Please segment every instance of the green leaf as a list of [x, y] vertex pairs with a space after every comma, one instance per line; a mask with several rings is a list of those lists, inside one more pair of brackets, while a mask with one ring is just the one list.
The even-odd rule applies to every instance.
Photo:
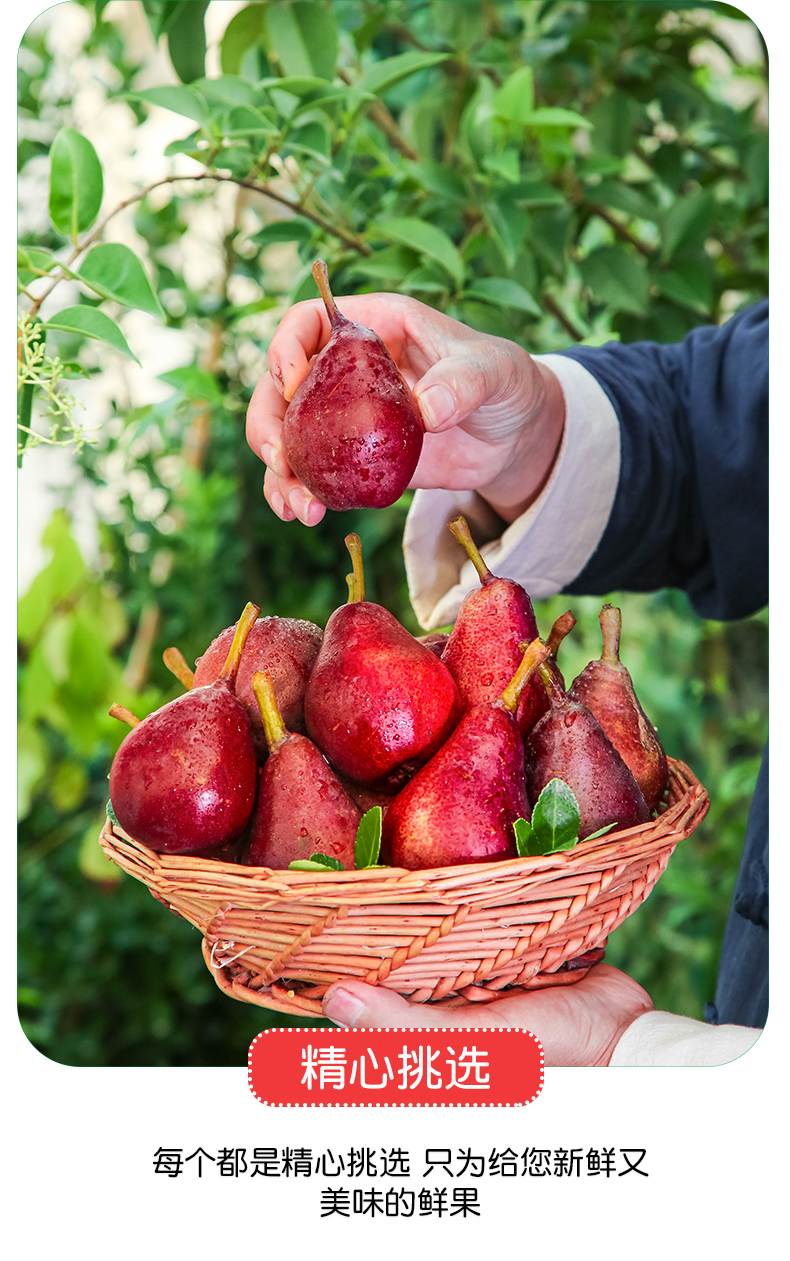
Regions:
[[368, 810], [362, 817], [358, 826], [355, 847], [355, 866], [357, 870], [377, 866], [380, 852], [382, 829], [382, 809], [379, 805]]
[[49, 274], [52, 269], [59, 264], [52, 254], [46, 250], [28, 247], [17, 247], [17, 256], [18, 282], [21, 287], [25, 287], [33, 280]]
[[277, 136], [279, 131], [263, 111], [247, 106], [236, 106], [225, 115], [223, 121], [224, 134], [229, 138], [238, 138], [246, 136]]
[[16, 756], [17, 766], [17, 817], [20, 821], [28, 815], [32, 807], [34, 795], [37, 789], [45, 780], [50, 770], [48, 747], [41, 731], [37, 724], [24, 720], [19, 722], [17, 732]]
[[527, 213], [515, 205], [489, 200], [482, 205], [483, 213], [489, 232], [497, 247], [508, 270], [513, 269], [520, 254], [529, 225]]
[[103, 821], [99, 815], [84, 830], [78, 852], [78, 867], [84, 877], [101, 885], [115, 885], [123, 879], [123, 871], [115, 862], [106, 856], [100, 845], [99, 836]]
[[644, 262], [619, 245], [601, 246], [578, 264], [584, 282], [591, 291], [594, 301], [603, 302], [617, 310], [640, 314], [645, 312], [648, 302], [650, 279]]
[[261, 4], [248, 4], [231, 19], [224, 33], [220, 48], [220, 64], [224, 75], [240, 75], [246, 52], [262, 43], [266, 28], [266, 6]]
[[628, 185], [614, 181], [604, 181], [599, 185], [588, 189], [585, 194], [585, 201], [592, 204], [607, 206], [620, 210], [631, 216], [657, 222], [661, 217], [661, 211], [643, 194]]
[[45, 329], [82, 335], [105, 343], [139, 363], [137, 358], [130, 349], [122, 332], [116, 323], [100, 310], [87, 306], [73, 306], [63, 310], [44, 324]]
[[180, 391], [188, 398], [195, 401], [201, 401], [218, 402], [223, 396], [214, 376], [200, 369], [195, 365], [188, 365], [170, 371], [160, 375], [158, 379]]
[[443, 230], [431, 223], [417, 218], [406, 217], [381, 220], [371, 226], [371, 230], [389, 239], [417, 250], [446, 269], [460, 287], [463, 281], [464, 267], [462, 258], [455, 245]]
[[500, 153], [486, 156], [483, 160], [483, 168], [499, 175], [510, 183], [517, 184], [520, 178], [520, 165], [518, 152], [514, 148], [509, 148]]
[[317, 852], [310, 855], [310, 860], [327, 868], [338, 871], [342, 871], [346, 870], [345, 866], [338, 859], [322, 853]]
[[311, 238], [315, 229], [313, 224], [309, 220], [296, 215], [291, 218], [280, 220], [267, 224], [257, 233], [250, 238], [261, 250], [272, 244], [293, 241], [304, 242]]
[[710, 312], [713, 295], [712, 278], [709, 271], [701, 264], [690, 263], [678, 267], [669, 272], [657, 275], [655, 282], [658, 291], [678, 304], [705, 314]]
[[167, 34], [182, 10], [188, 6], [189, 0], [148, 0], [144, 0], [143, 6], [148, 18], [154, 38], [158, 42], [162, 35]]
[[50, 617], [55, 606], [72, 594], [84, 579], [86, 571], [85, 565], [78, 547], [71, 534], [69, 517], [64, 509], [56, 509], [48, 523], [42, 538], [42, 546], [52, 553], [51, 559], [34, 579], [29, 589], [19, 602], [17, 613], [17, 635], [21, 642], [30, 645], [40, 633]]
[[201, 93], [191, 86], [183, 85], [165, 85], [140, 90], [127, 94], [130, 98], [142, 100], [150, 104], [155, 105], [191, 119], [202, 125], [208, 122], [210, 115], [208, 103]]
[[345, 866], [337, 859], [319, 852], [311, 854], [310, 860], [295, 860], [288, 864], [290, 870], [327, 872], [327, 870], [340, 871], [346, 871]]
[[323, 79], [332, 79], [337, 60], [337, 22], [330, 10], [318, 4], [313, 3], [273, 4], [266, 9], [266, 34], [270, 57], [273, 53], [287, 76], [302, 76], [316, 74]]
[[525, 857], [530, 856], [533, 852], [534, 836], [531, 825], [527, 819], [519, 818], [514, 821], [514, 830], [516, 841], [516, 848], [518, 857]]
[[406, 293], [418, 292], [431, 293], [447, 293], [449, 288], [447, 274], [444, 269], [431, 262], [414, 269], [404, 278], [399, 287]]
[[561, 849], [572, 848], [577, 841], [580, 822], [580, 813], [577, 800], [571, 788], [560, 778], [554, 777], [543, 789], [533, 810], [532, 821], [532, 829], [541, 853], [550, 853]]
[[502, 305], [538, 316], [544, 313], [530, 293], [517, 282], [506, 278], [484, 277], [477, 280], [465, 290], [464, 296], [482, 299], [494, 305]]
[[353, 84], [356, 89], [380, 95], [405, 79], [440, 62], [447, 60], [449, 54], [439, 54], [411, 51], [378, 61], [366, 67], [362, 74]]
[[532, 66], [523, 66], [511, 74], [494, 96], [494, 109], [497, 116], [505, 122], [527, 124], [534, 112], [534, 74]]
[[282, 91], [298, 97], [306, 96], [313, 92], [325, 89], [329, 89], [332, 85], [326, 80], [309, 75], [298, 76], [294, 75], [281, 78], [268, 78], [261, 80], [258, 86], [264, 89]]
[[596, 839], [611, 831], [613, 828], [617, 826], [617, 821], [613, 821], [613, 822], [601, 828], [594, 832], [589, 834], [585, 837], [585, 841]]
[[696, 238], [702, 238], [710, 230], [711, 214], [713, 201], [712, 196], [707, 190], [700, 190], [687, 196], [678, 198], [666, 213], [662, 227], [662, 257], [665, 261], [671, 259], [677, 252]]
[[545, 181], [539, 180], [526, 180], [521, 182], [513, 192], [517, 206], [531, 207], [554, 206], [565, 203], [565, 199], [561, 191]]
[[417, 256], [414, 251], [399, 245], [392, 245], [376, 251], [371, 255], [352, 264], [347, 271], [349, 277], [359, 277], [370, 280], [379, 285], [383, 284], [385, 288], [400, 284], [414, 269]]
[[174, 69], [183, 83], [189, 83], [205, 74], [205, 62], [207, 47], [205, 27], [205, 13], [208, 7], [208, 0], [192, 0], [182, 6], [169, 29], [167, 36], [168, 50]]
[[554, 127], [565, 127], [582, 128], [590, 130], [593, 128], [593, 123], [575, 111], [554, 107], [547, 107], [533, 110], [529, 117], [524, 120], [526, 125], [537, 128], [549, 126]]
[[315, 73], [314, 67], [298, 21], [294, 6], [285, 2], [267, 6], [266, 15], [267, 44], [270, 57], [274, 54], [286, 76], [306, 76]]
[[117, 817], [114, 811], [111, 800], [109, 798], [106, 805], [106, 812], [112, 823], [119, 826]]
[[174, 141], [168, 144], [164, 150], [164, 155], [169, 157], [181, 153], [185, 153], [199, 161], [205, 160], [205, 155], [198, 147], [197, 142], [200, 137], [199, 129], [183, 139]]
[[101, 164], [91, 143], [74, 129], [64, 129], [58, 133], [51, 147], [50, 158], [49, 211], [51, 220], [57, 231], [71, 238], [76, 244], [78, 236], [93, 224], [100, 210], [103, 194], [103, 176]]
[[335, 74], [338, 52], [338, 26], [333, 11], [334, 6], [318, 4], [313, 0], [296, 0], [292, 7], [294, 17], [311, 68], [317, 76], [331, 80]]
[[224, 74], [215, 78], [201, 78], [192, 82], [192, 87], [201, 93], [208, 102], [216, 102], [226, 105], [256, 107], [260, 102], [260, 92], [252, 83], [236, 74]]
[[164, 320], [164, 313], [143, 266], [137, 255], [126, 245], [119, 243], [106, 243], [94, 246], [86, 256], [80, 268], [79, 277], [84, 283], [102, 296], [116, 301], [128, 307], [142, 310]]
[[303, 126], [292, 132], [288, 139], [286, 147], [290, 150], [307, 153], [318, 158], [323, 164], [328, 164], [331, 151], [331, 139], [328, 128], [320, 121], [310, 121]]

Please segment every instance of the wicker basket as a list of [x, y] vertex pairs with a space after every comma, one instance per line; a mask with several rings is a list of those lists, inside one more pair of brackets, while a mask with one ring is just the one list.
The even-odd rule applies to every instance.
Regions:
[[201, 931], [205, 961], [220, 988], [234, 998], [292, 1015], [321, 1016], [321, 996], [333, 981], [352, 977], [393, 989], [415, 1002], [489, 1001], [508, 991], [576, 982], [600, 958], [608, 936], [649, 894], [679, 841], [692, 833], [708, 811], [708, 795], [685, 764], [670, 759], [670, 786], [667, 806], [654, 822], [580, 843], [574, 850], [554, 855], [415, 871], [392, 868], [320, 874], [253, 868], [206, 859], [154, 853], [108, 821], [100, 837], [104, 853], [149, 888], [154, 896]]

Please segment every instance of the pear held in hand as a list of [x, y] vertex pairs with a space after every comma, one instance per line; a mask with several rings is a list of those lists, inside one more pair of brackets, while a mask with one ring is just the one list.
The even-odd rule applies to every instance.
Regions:
[[287, 732], [277, 703], [273, 677], [263, 670], [252, 675], [252, 687], [258, 702], [269, 748], [269, 755], [261, 771], [257, 802], [250, 831], [249, 845], [244, 864], [286, 870], [292, 861], [309, 859], [312, 853], [320, 852], [338, 860], [349, 871], [355, 866], [355, 844], [360, 812], [344, 791], [320, 750], [304, 735]]
[[650, 723], [636, 695], [630, 673], [620, 660], [621, 610], [606, 603], [599, 616], [603, 641], [601, 660], [590, 662], [570, 686], [569, 697], [585, 705], [596, 719], [633, 774], [651, 810], [656, 809], [668, 786], [668, 767], [666, 755], [654, 727]]
[[330, 340], [316, 358], [291, 400], [284, 419], [282, 437], [284, 454], [293, 472], [320, 502], [333, 511], [390, 506], [403, 494], [413, 476], [422, 448], [424, 427], [419, 407], [385, 346], [375, 332], [344, 317], [337, 308], [329, 288], [326, 264], [320, 259], [313, 266], [313, 273], [322, 295], [332, 327]]
[[113, 761], [110, 774], [110, 799], [119, 824], [130, 836], [155, 851], [174, 854], [191, 854], [219, 850], [237, 838], [245, 828], [253, 811], [257, 782], [257, 767], [249, 719], [233, 688], [245, 640], [260, 610], [250, 603], [244, 610], [222, 673], [212, 685], [189, 690], [136, 724], [123, 741]]
[[500, 698], [469, 708], [448, 740], [396, 797], [383, 821], [382, 856], [394, 866], [414, 870], [516, 858], [515, 820], [530, 813], [525, 787], [524, 742], [515, 716], [519, 698], [537, 668], [548, 656], [550, 649], [537, 638], [528, 647], [514, 676]]

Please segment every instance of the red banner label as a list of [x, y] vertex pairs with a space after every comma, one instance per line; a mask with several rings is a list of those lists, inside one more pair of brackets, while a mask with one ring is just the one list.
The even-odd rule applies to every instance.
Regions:
[[259, 1102], [272, 1106], [337, 1107], [486, 1107], [523, 1106], [534, 1101], [543, 1087], [543, 1050], [537, 1038], [528, 1030], [507, 1028], [449, 1029], [285, 1029], [262, 1030], [251, 1043], [248, 1060], [249, 1087]]

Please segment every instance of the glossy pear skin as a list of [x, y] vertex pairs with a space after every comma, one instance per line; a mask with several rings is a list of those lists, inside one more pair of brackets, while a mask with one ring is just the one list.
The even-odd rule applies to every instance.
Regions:
[[[241, 657], [236, 680], [236, 694], [247, 712], [259, 761], [264, 761], [268, 751], [260, 711], [252, 689], [252, 676], [257, 671], [267, 670], [273, 677], [278, 704], [286, 727], [292, 732], [305, 733], [303, 701], [308, 678], [318, 653], [323, 635], [319, 627], [305, 620], [271, 616], [258, 619], [249, 634]], [[225, 629], [197, 660], [193, 686], [199, 687], [212, 683], [222, 671], [235, 631], [235, 625]]]
[[305, 693], [305, 718], [308, 734], [318, 744], [337, 771], [351, 780], [395, 792], [445, 741], [457, 723], [461, 710], [457, 688], [447, 668], [428, 648], [418, 642], [386, 609], [372, 602], [358, 601], [336, 608], [327, 623], [322, 644]]
[[580, 703], [560, 694], [560, 689], [556, 688], [549, 711], [538, 721], [525, 738], [526, 787], [529, 798], [534, 803], [551, 779], [558, 777], [569, 785], [577, 797], [581, 818], [579, 834], [580, 840], [614, 822], [618, 831], [648, 821], [651, 813], [633, 776], [591, 713]]
[[257, 766], [248, 716], [227, 681], [218, 681], [214, 685], [188, 691], [144, 719], [127, 734], [113, 760], [110, 776], [110, 797], [118, 822], [130, 836], [159, 853], [188, 854], [223, 847], [237, 838], [246, 827], [254, 806], [257, 778]]
[[513, 824], [518, 817], [529, 817], [529, 807], [525, 790], [524, 745], [517, 721], [509, 711], [497, 704], [486, 704], [467, 711], [446, 743], [397, 795], [384, 819], [382, 833], [382, 862], [412, 870], [502, 860], [517, 857]]
[[420, 408], [383, 342], [374, 331], [345, 318], [324, 295], [333, 330], [326, 346], [321, 350], [289, 403], [283, 423], [283, 452], [293, 472], [320, 502], [333, 511], [390, 506], [402, 495], [414, 474], [422, 449], [424, 429]]
[[636, 695], [630, 673], [619, 659], [620, 611], [607, 604], [602, 610], [600, 618], [604, 639], [602, 658], [589, 663], [571, 685], [569, 696], [585, 705], [592, 713], [633, 774], [651, 810], [656, 810], [668, 786], [668, 767], [666, 755], [654, 727], [650, 723]]
[[355, 866], [355, 844], [360, 812], [344, 791], [320, 750], [305, 736], [290, 732], [277, 748], [273, 749], [261, 770], [258, 797], [250, 833], [250, 843], [244, 860], [245, 864], [283, 870], [293, 861], [311, 858], [311, 854], [319, 852], [339, 860], [348, 871]]
[[[465, 597], [441, 658], [456, 681], [464, 708], [471, 708], [494, 700], [500, 696], [514, 675], [523, 656], [523, 644], [537, 638], [537, 624], [529, 595], [521, 585], [511, 580], [492, 576], [483, 580], [480, 587]], [[528, 684], [519, 703], [518, 715], [521, 731], [526, 731], [548, 708], [547, 692], [536, 675]]]

